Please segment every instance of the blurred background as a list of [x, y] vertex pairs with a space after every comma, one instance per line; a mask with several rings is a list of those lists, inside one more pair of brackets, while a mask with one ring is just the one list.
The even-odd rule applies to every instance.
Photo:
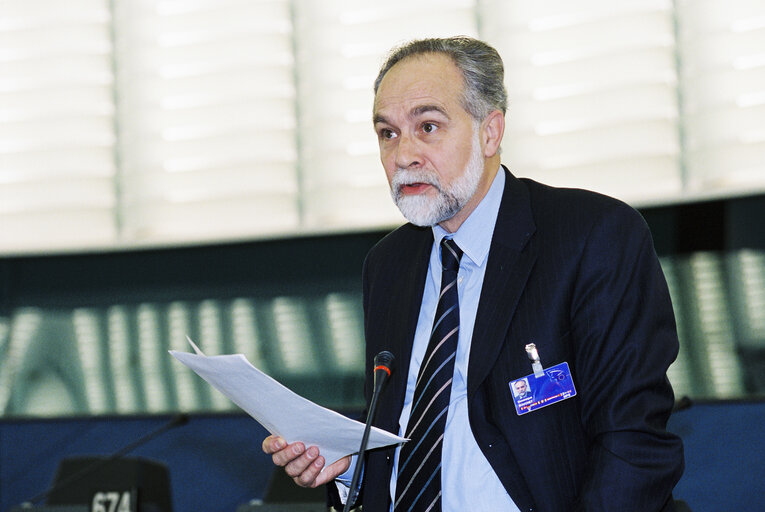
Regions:
[[[677, 395], [700, 405], [677, 413], [674, 428], [684, 436], [689, 467], [678, 491], [692, 505], [728, 495], [763, 496], [762, 484], [739, 479], [726, 493], [708, 485], [707, 478], [740, 475], [739, 471], [712, 465], [710, 443], [725, 441], [713, 457], [740, 461], [765, 447], [758, 425], [765, 421], [765, 98], [765, 3], [760, 0], [393, 0], [387, 2], [320, 0], [0, 0], [0, 511], [45, 489], [60, 457], [75, 450], [110, 453], [136, 437], [132, 435], [181, 411], [216, 425], [217, 436], [231, 436], [232, 429], [251, 441], [246, 458], [235, 448], [219, 449], [207, 428], [185, 447], [219, 461], [242, 457], [240, 476], [261, 466], [210, 510], [233, 510], [234, 504], [262, 494], [270, 469], [258, 453], [262, 431], [226, 399], [167, 355], [167, 349], [187, 350], [187, 334], [209, 355], [242, 352], [257, 366], [311, 400], [352, 415], [362, 409], [363, 329], [360, 276], [365, 251], [403, 220], [390, 199], [371, 124], [372, 83], [390, 47], [416, 37], [460, 35], [478, 36], [496, 47], [504, 59], [509, 102], [502, 160], [515, 174], [555, 185], [587, 188], [621, 198], [639, 209], [651, 227], [675, 306], [682, 351], [668, 374]], [[194, 485], [173, 483], [177, 509], [183, 508]], [[92, 429], [113, 432], [111, 442], [92, 440]], [[158, 459], [177, 456], [165, 446]], [[744, 438], [730, 430], [748, 425]]]

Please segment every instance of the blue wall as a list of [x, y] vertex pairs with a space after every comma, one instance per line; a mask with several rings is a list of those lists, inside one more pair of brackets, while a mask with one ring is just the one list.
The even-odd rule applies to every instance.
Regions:
[[[267, 432], [247, 415], [207, 415], [193, 415], [189, 422], [154, 439], [131, 454], [160, 461], [169, 467], [175, 512], [208, 511], [234, 512], [237, 506], [263, 494], [272, 470], [270, 457], [262, 453], [260, 445]], [[156, 416], [139, 418], [106, 418], [5, 421], [0, 422], [0, 512], [6, 512], [10, 508], [46, 490], [52, 482], [59, 460], [64, 457], [78, 455], [109, 455], [167, 422], [171, 417]]]
[[[272, 468], [270, 458], [261, 452], [260, 443], [267, 432], [248, 416], [236, 415], [193, 415], [188, 423], [152, 440], [131, 454], [161, 461], [169, 466], [175, 511], [234, 512], [238, 505], [263, 496]], [[685, 439], [686, 471], [675, 492], [676, 498], [686, 501], [694, 512], [738, 510], [765, 511], [765, 402], [719, 402], [698, 404], [674, 414], [669, 427]], [[0, 421], [0, 512], [7, 512], [11, 507], [45, 490], [50, 484], [60, 459], [67, 456], [82, 455], [106, 455], [114, 452], [168, 421], [170, 416]]]
[[674, 413], [668, 428], [682, 437], [685, 445], [686, 470], [674, 493], [676, 498], [686, 501], [694, 512], [765, 511], [765, 401], [735, 402], [699, 403], [686, 410]]

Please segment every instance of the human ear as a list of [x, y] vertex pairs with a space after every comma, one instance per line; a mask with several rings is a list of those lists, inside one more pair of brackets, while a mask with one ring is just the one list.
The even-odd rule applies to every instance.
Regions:
[[491, 158], [499, 152], [500, 147], [504, 132], [505, 124], [504, 114], [498, 110], [494, 110], [487, 115], [482, 124], [481, 134], [483, 145], [484, 158]]

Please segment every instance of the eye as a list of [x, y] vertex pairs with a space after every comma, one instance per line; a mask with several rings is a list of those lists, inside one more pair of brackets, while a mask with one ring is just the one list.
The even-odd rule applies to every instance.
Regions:
[[379, 134], [380, 138], [387, 140], [389, 140], [395, 138], [395, 134], [392, 130], [385, 128], [384, 128], [380, 130]]
[[424, 123], [423, 122], [422, 128], [423, 132], [428, 133], [432, 133], [437, 130], [437, 128], [436, 124], [428, 122]]

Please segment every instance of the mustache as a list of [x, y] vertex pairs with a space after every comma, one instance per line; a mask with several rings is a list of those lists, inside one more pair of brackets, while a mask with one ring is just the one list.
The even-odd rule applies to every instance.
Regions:
[[440, 181], [437, 174], [435, 172], [424, 170], [417, 170], [398, 168], [395, 173], [391, 182], [391, 188], [395, 191], [399, 191], [403, 186], [418, 183], [422, 183], [430, 185], [440, 191], [441, 189]]

